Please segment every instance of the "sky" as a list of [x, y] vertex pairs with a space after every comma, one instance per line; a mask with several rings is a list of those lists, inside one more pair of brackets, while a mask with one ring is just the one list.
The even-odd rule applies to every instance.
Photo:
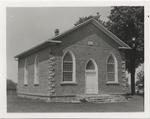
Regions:
[[101, 15], [101, 19], [106, 20], [110, 13], [111, 7], [29, 7], [8, 7], [6, 10], [6, 43], [7, 63], [7, 79], [10, 79], [16, 82], [17, 82], [18, 63], [17, 62], [13, 57], [20, 53], [29, 49], [54, 36], [54, 31], [57, 27], [60, 31], [60, 33], [64, 31], [69, 29], [74, 26], [74, 24], [79, 18], [80, 17], [92, 15], [96, 15], [97, 11]]

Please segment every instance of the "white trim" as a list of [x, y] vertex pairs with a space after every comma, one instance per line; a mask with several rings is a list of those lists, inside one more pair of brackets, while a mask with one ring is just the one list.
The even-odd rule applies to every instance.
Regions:
[[[118, 83], [118, 62], [116, 56], [112, 53], [110, 53], [107, 58], [106, 61], [106, 83], [111, 83], [109, 84]], [[115, 75], [115, 80], [113, 81], [108, 81], [108, 78], [107, 73], [108, 75], [107, 70], [107, 64], [109, 63], [107, 63], [110, 56], [112, 56], [114, 59], [115, 69], [115, 73], [114, 71]]]
[[[98, 94], [99, 92], [98, 78], [98, 66], [95, 60], [91, 58], [84, 64], [86, 64], [85, 67], [85, 94], [87, 94], [86, 89], [87, 88], [86, 83], [86, 79], [87, 81], [86, 77], [86, 73], [89, 72], [96, 72], [96, 76], [97, 84], [97, 92], [94, 94]], [[95, 70], [86, 70], [87, 65], [89, 61], [92, 61], [95, 67]]]
[[27, 65], [28, 67], [27, 60], [27, 59], [25, 59], [24, 64], [24, 85], [28, 85], [28, 72]]
[[[76, 83], [76, 61], [74, 53], [70, 50], [66, 50], [63, 54], [62, 59], [62, 82], [65, 83], [69, 83], [67, 82], [71, 83], [70, 82]], [[63, 62], [64, 56], [69, 52], [71, 54], [73, 62], [73, 70], [72, 73], [73, 71], [72, 77], [72, 81], [63, 81]]]
[[39, 60], [38, 55], [35, 56], [34, 65], [34, 85], [39, 85]]
[[59, 84], [64, 85], [76, 85], [77, 83], [78, 82], [68, 81], [64, 81]]

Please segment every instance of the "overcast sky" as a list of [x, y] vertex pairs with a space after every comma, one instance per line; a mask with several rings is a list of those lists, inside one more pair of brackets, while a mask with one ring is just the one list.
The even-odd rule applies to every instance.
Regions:
[[7, 8], [7, 24], [6, 22], [7, 28], [6, 34], [7, 44], [7, 78], [12, 80], [16, 82], [17, 80], [17, 70], [18, 72], [17, 65], [17, 61], [14, 60], [14, 56], [21, 52], [31, 48], [36, 45], [44, 41], [53, 36], [54, 36], [54, 30], [59, 27], [61, 33], [62, 30], [63, 31], [67, 30], [72, 27], [75, 22], [79, 19], [79, 17], [91, 15], [96, 15], [96, 12], [99, 12], [103, 20], [107, 20], [107, 17], [110, 13], [111, 8], [109, 7], [67, 7], [69, 8], [63, 7], [35, 7], [29, 8], [25, 7], [19, 8], [14, 8], [10, 7], [12, 8]]

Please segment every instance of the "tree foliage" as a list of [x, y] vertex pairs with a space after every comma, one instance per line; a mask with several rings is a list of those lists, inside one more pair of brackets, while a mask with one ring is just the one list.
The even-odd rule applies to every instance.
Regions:
[[[107, 28], [122, 40], [130, 46], [130, 47], [135, 49], [134, 53], [135, 59], [135, 66], [136, 68], [139, 64], [144, 62], [144, 7], [132, 7], [120, 6], [118, 7], [113, 7], [113, 8], [109, 17], [108, 16], [109, 20], [106, 25]], [[134, 45], [132, 39], [135, 38]], [[128, 55], [127, 59], [131, 58], [130, 57], [130, 55]], [[127, 67], [129, 71], [130, 71], [129, 67]]]
[[138, 79], [136, 83], [136, 85], [142, 84], [143, 86], [144, 84], [144, 71], [142, 69], [141, 71], [137, 73], [137, 79]]
[[100, 16], [98, 11], [97, 14], [98, 15], [92, 15], [80, 17], [78, 21], [74, 24], [76, 26], [92, 18], [93, 18], [104, 25], [105, 25], [105, 21], [101, 20], [101, 14]]

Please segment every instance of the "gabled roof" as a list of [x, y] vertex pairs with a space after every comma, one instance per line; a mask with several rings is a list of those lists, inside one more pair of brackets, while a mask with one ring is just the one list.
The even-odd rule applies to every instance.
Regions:
[[121, 40], [115, 35], [104, 27], [104, 26], [93, 18], [90, 19], [76, 26], [71, 29], [68, 30], [64, 32], [59, 35], [49, 39], [50, 40], [55, 40], [61, 37], [62, 37], [67, 34], [79, 28], [84, 25], [86, 25], [86, 24], [91, 22], [93, 24], [99, 29], [102, 31], [111, 38], [117, 43], [120, 45], [120, 49], [122, 47], [127, 49], [131, 49], [131, 47], [130, 47], [125, 43]]
[[31, 52], [36, 50], [34, 49], [37, 49], [46, 45], [47, 44], [53, 44], [51, 45], [55, 44], [59, 44], [63, 41], [58, 41], [58, 39], [76, 30], [77, 29], [78, 29], [83, 26], [89, 23], [91, 23], [97, 27], [98, 29], [102, 31], [113, 40], [121, 46], [117, 48], [122, 49], [130, 49], [132, 48], [128, 46], [128, 45], [118, 38], [118, 37], [108, 30], [101, 24], [93, 18], [90, 19], [74, 27], [73, 28], [66, 31], [62, 33], [61, 34], [51, 38], [44, 42], [24, 52], [19, 54], [16, 56], [14, 57], [17, 58], [18, 58], [27, 54], [31, 53]]

